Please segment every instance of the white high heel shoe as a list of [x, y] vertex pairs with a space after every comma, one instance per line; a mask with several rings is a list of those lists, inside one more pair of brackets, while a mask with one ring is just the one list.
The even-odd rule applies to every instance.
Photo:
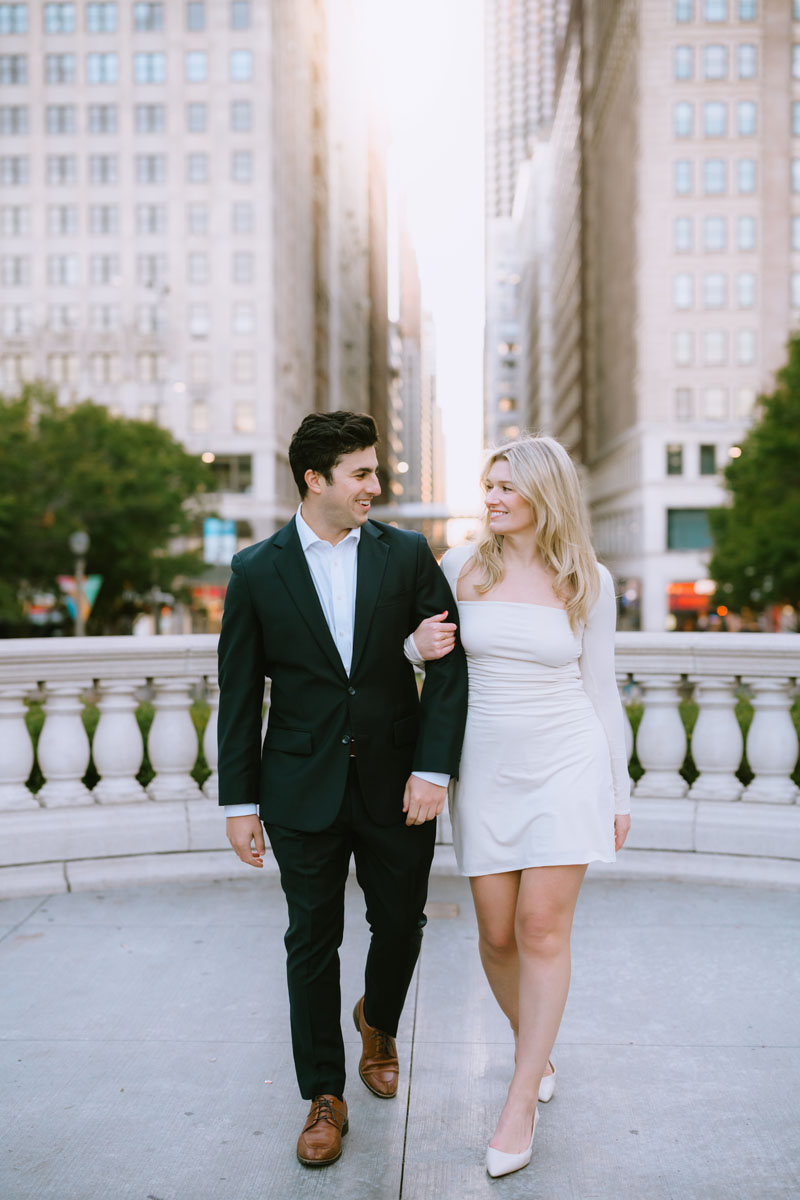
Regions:
[[491, 1177], [499, 1177], [514, 1172], [527, 1166], [531, 1160], [533, 1145], [539, 1114], [538, 1107], [534, 1113], [534, 1117], [530, 1144], [525, 1151], [518, 1153], [509, 1153], [501, 1151], [491, 1146], [487, 1146], [486, 1159], [486, 1170]]
[[548, 1064], [552, 1069], [552, 1073], [542, 1077], [539, 1088], [538, 1095], [538, 1101], [545, 1103], [550, 1101], [554, 1094], [556, 1086], [556, 1069], [550, 1059]]

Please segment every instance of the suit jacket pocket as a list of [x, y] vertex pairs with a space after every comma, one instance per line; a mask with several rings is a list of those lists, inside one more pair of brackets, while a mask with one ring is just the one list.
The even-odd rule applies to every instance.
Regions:
[[413, 744], [417, 741], [419, 722], [416, 715], [410, 715], [393, 723], [393, 740], [396, 747], [404, 746]]
[[266, 736], [264, 744], [265, 749], [279, 751], [285, 753], [300, 755], [311, 755], [313, 747], [311, 732], [301, 730], [295, 730], [268, 725]]

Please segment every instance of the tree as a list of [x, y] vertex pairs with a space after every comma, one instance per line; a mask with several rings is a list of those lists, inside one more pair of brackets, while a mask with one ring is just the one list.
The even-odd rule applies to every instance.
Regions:
[[72, 573], [74, 563], [67, 544], [71, 532], [85, 528], [91, 539], [85, 570], [104, 577], [89, 627], [97, 631], [111, 627], [123, 606], [125, 594], [171, 589], [177, 577], [204, 569], [198, 553], [171, 553], [169, 543], [190, 533], [194, 519], [188, 502], [199, 497], [210, 483], [209, 469], [177, 443], [169, 433], [153, 424], [111, 416], [108, 410], [87, 400], [73, 407], [58, 406], [54, 392], [43, 383], [25, 384], [20, 397], [0, 397], [0, 616], [12, 621], [20, 617], [20, 599], [31, 590], [56, 590], [56, 576]]
[[710, 511], [714, 548], [708, 572], [717, 583], [717, 601], [735, 609], [800, 603], [800, 333], [789, 338], [787, 364], [777, 373], [774, 393], [759, 398], [760, 419], [741, 444], [741, 456], [731, 460], [724, 473], [731, 506]]

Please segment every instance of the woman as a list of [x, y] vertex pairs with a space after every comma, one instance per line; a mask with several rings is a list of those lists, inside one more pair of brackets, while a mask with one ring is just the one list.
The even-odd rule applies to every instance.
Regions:
[[[484, 471], [486, 518], [478, 541], [448, 551], [441, 563], [458, 605], [461, 634], [469, 665], [469, 709], [459, 779], [450, 803], [459, 870], [469, 878], [477, 916], [481, 959], [492, 991], [515, 1032], [515, 1068], [505, 1103], [487, 1150], [487, 1169], [493, 1177], [517, 1170], [530, 1162], [538, 1112], [537, 1099], [550, 1100], [556, 1086], [550, 1057], [566, 1003], [570, 974], [570, 933], [578, 895], [589, 861], [613, 862], [629, 831], [629, 782], [622, 710], [614, 675], [615, 601], [611, 576], [596, 562], [576, 471], [565, 449], [552, 438], [524, 436], [493, 451]], [[418, 661], [440, 657], [452, 648], [453, 636], [442, 615], [424, 621], [409, 641], [407, 653]]]

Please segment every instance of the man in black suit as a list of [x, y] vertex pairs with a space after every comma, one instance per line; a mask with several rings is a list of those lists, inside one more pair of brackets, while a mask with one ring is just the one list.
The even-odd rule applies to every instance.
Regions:
[[[370, 504], [379, 493], [376, 426], [370, 416], [336, 411], [307, 416], [292, 439], [288, 458], [302, 498], [297, 515], [272, 537], [234, 556], [219, 644], [220, 674], [219, 751], [220, 803], [227, 807], [227, 835], [238, 856], [251, 866], [263, 866], [263, 821], [279, 867], [290, 918], [285, 939], [294, 1059], [301, 1095], [313, 1103], [296, 1147], [299, 1161], [311, 1167], [337, 1161], [347, 1124], [338, 950], [343, 936], [344, 890], [352, 853], [372, 935], [366, 966], [364, 992], [352, 1015], [362, 1037], [361, 1078], [374, 1095], [393, 1097], [399, 1084], [395, 1034], [420, 947], [437, 814], [442, 810], [448, 777], [457, 773], [467, 705], [466, 665], [461, 647], [428, 664], [420, 698], [403, 642], [423, 618], [456, 612], [455, 602], [423, 536], [369, 520]], [[271, 679], [271, 702], [265, 742], [260, 745], [264, 678]]]

